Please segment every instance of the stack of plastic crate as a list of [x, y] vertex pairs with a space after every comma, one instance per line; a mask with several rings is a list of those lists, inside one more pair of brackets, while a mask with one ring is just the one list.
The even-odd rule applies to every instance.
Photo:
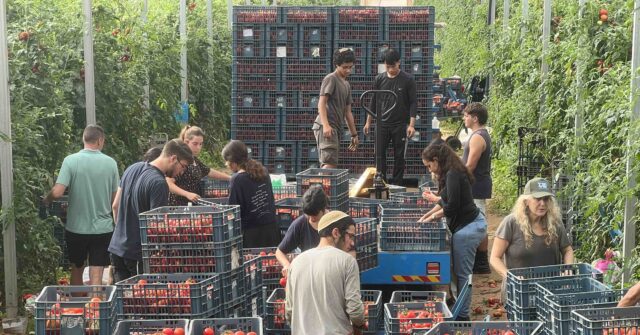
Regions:
[[451, 235], [444, 219], [440, 219], [433, 222], [422, 223], [417, 221], [429, 210], [429, 207], [413, 207], [409, 204], [400, 204], [391, 205], [382, 205], [380, 215], [380, 249], [384, 251], [417, 251], [444, 252], [450, 250], [451, 242]]
[[239, 206], [212, 205], [208, 206], [174, 207], [162, 207], [140, 214], [140, 232], [144, 274], [117, 283], [120, 316], [124, 318], [180, 318], [207, 317], [219, 315], [244, 307], [245, 272], [241, 257], [242, 242]]
[[542, 323], [534, 321], [515, 322], [511, 321], [476, 321], [470, 322], [449, 321], [439, 323], [429, 330], [422, 332], [414, 332], [415, 335], [435, 335], [458, 334], [508, 334], [531, 335], [536, 335], [541, 333], [542, 329]]
[[589, 335], [608, 335], [619, 334], [632, 335], [637, 334], [640, 330], [640, 307], [622, 307], [618, 308], [600, 308], [575, 310], [571, 312], [572, 319], [571, 324], [572, 334]]
[[250, 334], [263, 335], [263, 328], [262, 319], [259, 317], [228, 317], [230, 318], [200, 319], [191, 320], [189, 326], [187, 335], [230, 334]]
[[306, 170], [296, 174], [297, 190], [298, 196], [302, 196], [312, 185], [320, 185], [329, 198], [329, 208], [333, 210], [339, 210], [347, 213], [349, 210], [349, 178], [348, 180], [349, 171], [342, 169], [314, 169]]
[[362, 272], [378, 266], [378, 237], [377, 228], [378, 218], [355, 218], [355, 225], [356, 230], [355, 241], [356, 258], [358, 263], [359, 271]]
[[116, 286], [46, 286], [36, 298], [35, 309], [35, 334], [41, 335], [66, 334], [87, 334], [91, 335], [104, 334], [112, 334], [115, 326], [116, 314]]
[[276, 215], [280, 228], [281, 234], [284, 238], [284, 235], [293, 221], [301, 215], [302, 215], [302, 198], [299, 197], [295, 198], [286, 198], [276, 201]]
[[507, 302], [505, 306], [507, 311], [508, 319], [514, 321], [533, 321], [537, 320], [536, 304], [536, 291], [535, 284], [541, 281], [550, 281], [579, 278], [584, 277], [593, 278], [601, 282], [603, 277], [602, 273], [588, 264], [578, 263], [524, 268], [510, 269], [507, 274], [507, 281], [506, 285], [507, 297]]
[[384, 304], [384, 326], [386, 334], [392, 335], [411, 334], [417, 331], [430, 329], [437, 324], [444, 321], [448, 321], [452, 320], [453, 316], [445, 302], [424, 301], [422, 302], [402, 302], [398, 303], [392, 302]]

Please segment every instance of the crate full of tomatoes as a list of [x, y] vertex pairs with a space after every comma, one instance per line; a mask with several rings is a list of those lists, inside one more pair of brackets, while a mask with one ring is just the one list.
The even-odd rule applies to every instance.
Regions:
[[206, 206], [191, 206], [185, 207], [181, 206], [173, 207], [169, 206], [157, 208], [139, 215], [141, 244], [186, 244], [199, 245], [205, 242], [222, 242], [241, 235], [240, 208], [236, 205], [220, 205], [215, 204]]
[[348, 170], [344, 169], [329, 169], [311, 168], [296, 174], [297, 188], [297, 195], [302, 196], [311, 185], [320, 185], [331, 200], [335, 197], [338, 197], [349, 193], [349, 187]]
[[381, 220], [380, 229], [380, 249], [386, 251], [428, 251], [432, 252], [449, 251], [451, 243], [451, 235], [444, 219], [439, 219], [435, 221], [425, 222], [418, 222], [415, 218], [400, 220], [387, 219], [383, 216]]
[[375, 218], [355, 218], [356, 228], [355, 240], [356, 258], [358, 263], [359, 271], [362, 272], [378, 266], [378, 245], [377, 224], [378, 220]]
[[452, 319], [452, 313], [444, 302], [408, 302], [406, 303], [386, 303], [384, 306], [384, 320], [386, 333], [390, 335], [410, 335], [416, 329], [430, 329], [438, 323]]
[[204, 317], [219, 314], [222, 300], [221, 275], [214, 273], [207, 274], [144, 274], [135, 276], [117, 283], [117, 298], [118, 315], [120, 319], [176, 319], [183, 318]]
[[185, 335], [188, 328], [189, 320], [185, 319], [164, 319], [162, 320], [127, 320], [119, 321], [116, 326], [115, 331], [112, 335], [160, 335], [158, 334], [167, 335]]
[[206, 177], [200, 181], [200, 190], [201, 188], [200, 196], [207, 198], [220, 198], [229, 196], [229, 182], [225, 180], [218, 180]]
[[36, 299], [35, 316], [35, 335], [64, 334], [67, 330], [81, 334], [112, 334], [115, 325], [114, 321], [116, 317], [116, 286], [46, 286]]
[[[276, 247], [270, 247], [268, 248], [263, 248], [243, 249], [243, 253], [245, 261], [245, 269], [248, 265], [250, 270], [246, 270], [249, 277], [253, 273], [249, 273], [257, 257], [260, 263], [260, 269], [262, 276], [262, 285], [267, 288], [267, 293], [269, 294], [275, 289], [284, 287], [286, 285], [286, 281], [282, 275], [282, 271], [283, 267], [275, 257]], [[287, 256], [290, 262], [294, 259], [297, 254], [288, 254]], [[257, 285], [251, 285], [248, 291], [255, 291]]]
[[188, 335], [258, 335], [262, 335], [262, 319], [258, 317], [245, 317], [241, 318], [227, 318], [205, 319], [197, 319], [191, 320]]
[[[290, 334], [290, 327], [285, 318], [285, 299], [286, 295], [284, 287], [273, 291], [267, 300], [265, 318], [265, 329], [268, 334]], [[381, 300], [382, 292], [373, 290], [363, 290], [361, 293], [361, 298], [364, 304], [365, 324], [366, 329], [365, 334], [376, 334], [377, 332], [379, 318], [382, 317], [382, 304]]]

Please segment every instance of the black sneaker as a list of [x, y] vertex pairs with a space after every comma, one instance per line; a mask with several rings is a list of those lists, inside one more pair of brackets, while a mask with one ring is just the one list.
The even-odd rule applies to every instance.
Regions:
[[488, 253], [487, 251], [483, 252], [477, 251], [475, 257], [474, 267], [473, 270], [473, 274], [490, 274], [491, 272], [488, 259]]

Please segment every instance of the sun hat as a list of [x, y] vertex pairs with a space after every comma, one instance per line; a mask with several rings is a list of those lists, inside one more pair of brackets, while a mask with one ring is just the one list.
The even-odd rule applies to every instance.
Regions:
[[322, 217], [318, 223], [318, 230], [319, 232], [333, 224], [337, 222], [343, 221], [347, 221], [349, 223], [354, 224], [353, 220], [350, 216], [345, 213], [341, 211], [331, 211], [322, 216]]

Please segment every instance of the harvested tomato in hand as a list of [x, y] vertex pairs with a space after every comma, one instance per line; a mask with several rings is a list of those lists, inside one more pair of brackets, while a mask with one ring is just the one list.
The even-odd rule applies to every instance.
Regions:
[[282, 287], [286, 287], [287, 280], [286, 277], [282, 277], [279, 282], [279, 283]]

